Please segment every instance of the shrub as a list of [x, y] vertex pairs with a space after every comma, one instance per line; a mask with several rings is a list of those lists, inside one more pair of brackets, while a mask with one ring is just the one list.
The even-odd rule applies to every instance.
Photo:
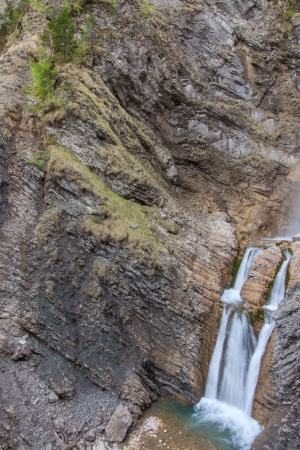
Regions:
[[46, 151], [39, 149], [37, 150], [36, 151], [36, 156], [32, 158], [27, 161], [28, 164], [32, 164], [36, 166], [39, 170], [45, 170], [47, 164], [49, 159], [49, 155]]

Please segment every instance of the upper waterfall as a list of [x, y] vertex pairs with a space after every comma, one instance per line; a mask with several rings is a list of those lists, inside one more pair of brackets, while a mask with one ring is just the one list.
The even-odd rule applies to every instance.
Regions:
[[233, 287], [229, 289], [224, 291], [221, 297], [222, 301], [227, 304], [232, 304], [239, 305], [242, 301], [240, 294], [242, 287], [248, 276], [250, 270], [256, 257], [262, 252], [261, 248], [252, 247], [248, 247], [245, 253], [235, 279]]

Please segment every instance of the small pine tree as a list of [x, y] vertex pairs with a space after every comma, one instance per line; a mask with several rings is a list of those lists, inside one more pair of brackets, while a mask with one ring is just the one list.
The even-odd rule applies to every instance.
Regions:
[[27, 92], [32, 95], [32, 96], [45, 102], [49, 101], [53, 96], [54, 91], [54, 87], [56, 80], [57, 76], [57, 72], [52, 67], [52, 63], [46, 56], [42, 51], [40, 57], [40, 61], [30, 60], [30, 68], [33, 80], [33, 85], [27, 89]]
[[71, 60], [76, 50], [77, 45], [75, 38], [75, 28], [73, 20], [69, 13], [67, 8], [63, 7], [58, 17], [53, 19], [49, 24], [50, 34], [55, 55], [58, 60], [66, 62]]

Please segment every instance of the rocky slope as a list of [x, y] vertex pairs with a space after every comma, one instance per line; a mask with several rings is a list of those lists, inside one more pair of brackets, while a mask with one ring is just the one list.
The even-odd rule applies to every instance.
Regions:
[[[77, 436], [82, 416], [99, 434], [102, 425], [98, 425], [99, 408], [106, 424], [117, 402], [126, 403], [135, 419], [150, 402], [165, 393], [173, 393], [194, 402], [202, 393], [218, 326], [220, 291], [229, 284], [231, 271], [240, 242], [288, 228], [299, 220], [292, 205], [297, 201], [299, 190], [298, 152], [299, 148], [298, 47], [297, 24], [284, 16], [284, 7], [267, 2], [174, 2], [170, 4], [155, 0], [153, 4], [123, 1], [114, 10], [110, 4], [88, 5], [96, 17], [99, 41], [92, 55], [79, 65], [69, 63], [58, 67], [57, 92], [64, 103], [55, 109], [38, 114], [28, 107], [34, 102], [23, 89], [31, 83], [28, 60], [39, 57], [40, 37], [47, 24], [47, 14], [37, 3], [30, 4], [13, 35], [9, 37], [0, 59], [1, 71], [1, 210], [0, 271], [1, 283], [0, 344], [3, 354], [1, 403], [4, 428], [1, 444], [4, 448], [30, 448], [38, 449], [55, 446], [55, 436], [47, 418], [65, 418], [68, 428], [75, 427], [72, 439]], [[17, 386], [14, 397], [8, 394], [8, 380], [17, 385], [32, 381], [38, 401], [32, 400], [29, 387], [21, 391], [30, 411], [36, 410], [31, 427], [22, 428], [26, 413]], [[91, 409], [79, 392], [100, 399]], [[83, 26], [87, 10], [76, 18], [78, 31]], [[38, 168], [35, 161], [40, 153], [49, 162]], [[8, 411], [16, 409], [21, 412], [17, 420]], [[56, 407], [46, 400], [52, 394]], [[64, 412], [69, 404], [71, 413]], [[60, 380], [59, 387], [52, 380]]]

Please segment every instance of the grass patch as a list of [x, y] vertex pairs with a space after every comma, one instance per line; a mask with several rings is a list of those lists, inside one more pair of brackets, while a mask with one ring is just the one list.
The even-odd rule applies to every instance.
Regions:
[[43, 150], [39, 149], [35, 151], [35, 156], [27, 161], [28, 164], [31, 164], [35, 166], [40, 170], [45, 171], [49, 158], [49, 153]]
[[125, 199], [113, 191], [106, 185], [86, 166], [82, 163], [64, 147], [56, 146], [50, 146], [50, 158], [48, 166], [49, 175], [59, 180], [63, 178], [71, 183], [75, 183], [82, 192], [91, 194], [99, 201], [97, 214], [95, 214], [85, 217], [81, 224], [82, 231], [92, 235], [101, 242], [107, 242], [116, 245], [123, 244], [133, 256], [139, 260], [148, 260], [150, 267], [159, 267], [158, 252], [162, 251], [166, 252], [164, 245], [159, 240], [152, 224], [148, 216], [152, 212], [155, 207], [142, 206]]
[[294, 5], [293, 5], [289, 7], [284, 11], [283, 17], [285, 20], [289, 20], [300, 10]]
[[146, 0], [138, 0], [139, 7], [139, 11], [141, 15], [145, 18], [147, 18], [152, 17], [155, 13], [157, 8]]
[[166, 219], [162, 218], [159, 212], [160, 211], [154, 210], [150, 213], [149, 212], [149, 217], [155, 220], [155, 222], [156, 222], [169, 233], [176, 235], [177, 234], [180, 232], [180, 226], [174, 222]]

